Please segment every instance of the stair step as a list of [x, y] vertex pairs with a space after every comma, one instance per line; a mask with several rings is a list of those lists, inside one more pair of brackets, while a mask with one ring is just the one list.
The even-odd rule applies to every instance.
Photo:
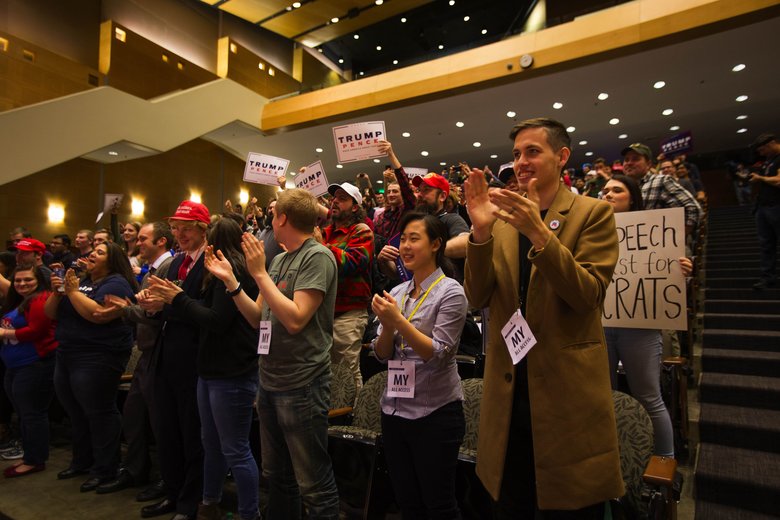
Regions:
[[761, 271], [759, 267], [748, 267], [740, 264], [740, 267], [736, 268], [733, 267], [729, 268], [714, 268], [710, 265], [708, 265], [705, 271], [705, 276], [708, 281], [715, 278], [745, 278], [756, 279], [760, 278]]
[[699, 431], [700, 441], [705, 442], [742, 448], [780, 453], [780, 411], [755, 408], [740, 407], [707, 403], [701, 405], [698, 427]]
[[[722, 329], [736, 329], [750, 331], [776, 331], [780, 330], [780, 315], [774, 314], [745, 314], [723, 313], [715, 313], [705, 312], [704, 319], [704, 330], [717, 328]], [[777, 340], [780, 341], [780, 335]]]
[[745, 509], [739, 508], [702, 500], [696, 500], [695, 513], [695, 520], [777, 520], [778, 516], [771, 514], [767, 515]]
[[775, 377], [780, 374], [780, 352], [744, 350], [709, 347], [702, 351], [701, 359], [703, 372], [711, 372]]
[[751, 314], [768, 313], [780, 315], [780, 300], [752, 300], [730, 299], [717, 300], [715, 299], [707, 299], [704, 303], [705, 313]]
[[[753, 290], [759, 293], [759, 291], [753, 288], [753, 284], [759, 281], [759, 276], [757, 272], [754, 276], [735, 276], [733, 273], [731, 276], [717, 277], [706, 277], [705, 284], [705, 288], [741, 288]], [[771, 288], [762, 290], [765, 291], [776, 291], [780, 296], [780, 291], [777, 286]]]
[[699, 388], [699, 403], [710, 403], [780, 410], [780, 378], [734, 374], [703, 372], [700, 377]]
[[705, 328], [702, 332], [702, 346], [706, 348], [735, 348], [751, 350], [777, 351], [780, 350], [780, 332], [776, 331], [756, 330], [724, 329], [712, 329]]
[[735, 287], [705, 288], [705, 298], [707, 301], [712, 299], [715, 300], [719, 299], [734, 300], [780, 300], [780, 288], [777, 287], [763, 290], [755, 290], [749, 285], [745, 286]]
[[697, 498], [707, 501], [751, 510], [766, 514], [776, 514], [780, 509], [780, 454], [726, 446], [702, 442], [699, 446], [698, 462], [695, 475]]

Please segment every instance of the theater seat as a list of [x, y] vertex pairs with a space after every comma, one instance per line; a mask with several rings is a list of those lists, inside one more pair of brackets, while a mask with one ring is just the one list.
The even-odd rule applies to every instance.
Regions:
[[676, 502], [678, 498], [679, 487], [676, 481], [676, 461], [672, 458], [654, 456], [652, 453], [654, 444], [652, 423], [644, 407], [634, 398], [621, 392], [612, 391], [615, 410], [622, 474], [627, 493], [612, 504], [613, 518], [651, 518], [672, 520], [676, 519]]
[[331, 365], [332, 378], [331, 379], [331, 404], [328, 415], [331, 424], [338, 424], [345, 425], [351, 423], [351, 416], [353, 411], [357, 392], [357, 387], [355, 381], [354, 376], [346, 363], [342, 362], [340, 363]]

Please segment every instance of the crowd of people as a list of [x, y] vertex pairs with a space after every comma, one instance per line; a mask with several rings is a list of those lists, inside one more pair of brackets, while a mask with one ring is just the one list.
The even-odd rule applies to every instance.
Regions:
[[[46, 470], [49, 444], [48, 409], [55, 395], [71, 420], [72, 459], [56, 478], [84, 477], [81, 492], [109, 493], [149, 482], [152, 466], [159, 465], [161, 476], [139, 494], [139, 500], [159, 500], [140, 509], [143, 518], [172, 514], [174, 520], [221, 518], [220, 504], [226, 475], [231, 472], [237, 487], [239, 518], [258, 519], [260, 470], [269, 482], [266, 518], [339, 518], [339, 497], [327, 445], [332, 363], [345, 363], [359, 388], [363, 381], [360, 362], [365, 345], [388, 370], [388, 385], [380, 404], [385, 452], [395, 497], [404, 518], [459, 518], [454, 479], [465, 423], [456, 358], [470, 309], [488, 309], [482, 328], [487, 344], [476, 472], [493, 500], [495, 518], [604, 518], [604, 501], [624, 494], [611, 390], [616, 387], [617, 363], [621, 360], [632, 392], [652, 417], [656, 454], [674, 458], [671, 421], [660, 394], [661, 331], [602, 327], [602, 306], [619, 255], [614, 213], [670, 207], [684, 207], [689, 250], [693, 248], [706, 196], [699, 172], [685, 157], [654, 157], [648, 146], [636, 142], [622, 150], [623, 161], [596, 160], [578, 172], [566, 168], [571, 151], [570, 137], [561, 122], [542, 118], [523, 121], [511, 130], [513, 165], [495, 173], [465, 165], [409, 178], [390, 141], [379, 144], [390, 163], [382, 173], [384, 192], [375, 192], [368, 174], [359, 174], [355, 183], [332, 184], [323, 198], [283, 186], [263, 209], [253, 197], [245, 209], [226, 201], [224, 213], [213, 216], [203, 204], [184, 200], [169, 217], [153, 222], [119, 224], [114, 213], [111, 228], [54, 235], [48, 248], [20, 227], [12, 232], [13, 252], [0, 255], [0, 292], [4, 297], [0, 355], [5, 369], [0, 456], [14, 462], [3, 470], [9, 479]], [[509, 347], [504, 329], [510, 326], [533, 336], [537, 344], [521, 357]], [[122, 414], [116, 406], [119, 383], [134, 346], [139, 353]], [[252, 453], [250, 437], [254, 408], [259, 419], [261, 468]], [[772, 135], [755, 148], [776, 164], [778, 145]], [[11, 409], [19, 416], [20, 440], [8, 438]], [[777, 189], [772, 166], [758, 183]], [[157, 464], [150, 461], [150, 430], [157, 445]], [[683, 273], [689, 276], [693, 263], [682, 257]], [[126, 456], [119, 460], [122, 433], [127, 443]], [[767, 271], [764, 286], [774, 283], [774, 273]]]

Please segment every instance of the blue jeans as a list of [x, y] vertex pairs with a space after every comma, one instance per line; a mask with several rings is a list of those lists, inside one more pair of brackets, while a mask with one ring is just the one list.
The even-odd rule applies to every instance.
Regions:
[[30, 364], [16, 368], [8, 368], [5, 373], [4, 384], [5, 391], [17, 412], [20, 418], [22, 445], [24, 452], [24, 463], [30, 465], [39, 465], [45, 463], [49, 455], [49, 422], [48, 411], [54, 392], [53, 382], [55, 366], [55, 355], [49, 355]]
[[662, 339], [660, 330], [604, 327], [604, 331], [608, 350], [612, 388], [617, 389], [617, 369], [618, 361], [622, 361], [632, 396], [640, 402], [648, 413], [653, 424], [654, 436], [654, 454], [661, 456], [674, 457], [674, 448], [673, 431], [670, 416], [662, 399], [660, 385], [660, 371], [662, 359]]
[[257, 465], [251, 451], [249, 437], [252, 421], [252, 409], [258, 386], [258, 373], [254, 369], [249, 375], [227, 379], [198, 379], [198, 405], [201, 424], [201, 435], [204, 452], [203, 483], [203, 503], [217, 503], [221, 501], [223, 484], [229, 467], [233, 471], [238, 493], [238, 509], [241, 518], [256, 520], [258, 511], [259, 489], [259, 475]]
[[301, 518], [301, 501], [307, 507], [310, 519], [339, 519], [339, 497], [328, 452], [327, 416], [330, 398], [330, 373], [326, 372], [304, 386], [293, 390], [274, 392], [265, 390], [260, 384], [257, 403], [260, 422], [261, 446], [263, 473], [269, 480], [269, 500], [266, 516], [269, 520], [297, 520]]
[[780, 205], [774, 206], [758, 206], [755, 215], [758, 235], [761, 248], [761, 279], [771, 281], [777, 279], [776, 270], [777, 252], [778, 240], [780, 240]]
[[72, 459], [71, 468], [79, 470], [91, 468], [91, 476], [105, 478], [115, 476], [118, 467], [121, 427], [121, 416], [116, 403], [120, 379], [129, 358], [129, 351], [116, 351], [108, 350], [104, 347], [95, 347], [95, 351], [66, 351], [61, 347], [57, 350], [54, 380], [57, 395], [71, 422], [73, 434]]

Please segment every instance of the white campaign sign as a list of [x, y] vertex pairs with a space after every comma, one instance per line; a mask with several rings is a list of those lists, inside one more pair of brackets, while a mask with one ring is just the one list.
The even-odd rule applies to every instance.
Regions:
[[685, 255], [684, 208], [669, 208], [653, 210], [616, 213], [615, 217], [620, 253], [605, 300], [602, 321], [603, 326], [631, 328], [677, 330], [687, 330], [686, 283], [679, 264], [679, 258]]
[[428, 169], [424, 168], [412, 167], [404, 167], [404, 170], [410, 179], [415, 177], [428, 175], [426, 174], [429, 173]]
[[96, 219], [96, 224], [102, 219], [104, 215], [110, 212], [115, 209], [119, 210], [118, 209], [123, 199], [123, 194], [110, 193], [106, 193], [104, 196], [104, 209], [98, 215]]
[[278, 186], [278, 177], [285, 174], [290, 162], [289, 160], [259, 153], [250, 152], [247, 159], [243, 179], [244, 181], [267, 185]]
[[378, 150], [378, 141], [386, 139], [385, 125], [384, 121], [373, 121], [339, 126], [332, 129], [339, 164], [386, 156]]
[[389, 360], [388, 366], [387, 397], [413, 398], [415, 391], [415, 362], [407, 360], [403, 361], [395, 360]]
[[537, 341], [519, 308], [512, 315], [501, 331], [514, 365], [524, 358]]
[[318, 161], [306, 167], [303, 172], [298, 173], [294, 178], [295, 187], [309, 191], [315, 198], [328, 192], [328, 181], [321, 161]]
[[272, 330], [272, 326], [271, 321], [264, 320], [260, 322], [259, 335], [257, 354], [262, 355], [266, 355], [270, 352], [270, 347]]

